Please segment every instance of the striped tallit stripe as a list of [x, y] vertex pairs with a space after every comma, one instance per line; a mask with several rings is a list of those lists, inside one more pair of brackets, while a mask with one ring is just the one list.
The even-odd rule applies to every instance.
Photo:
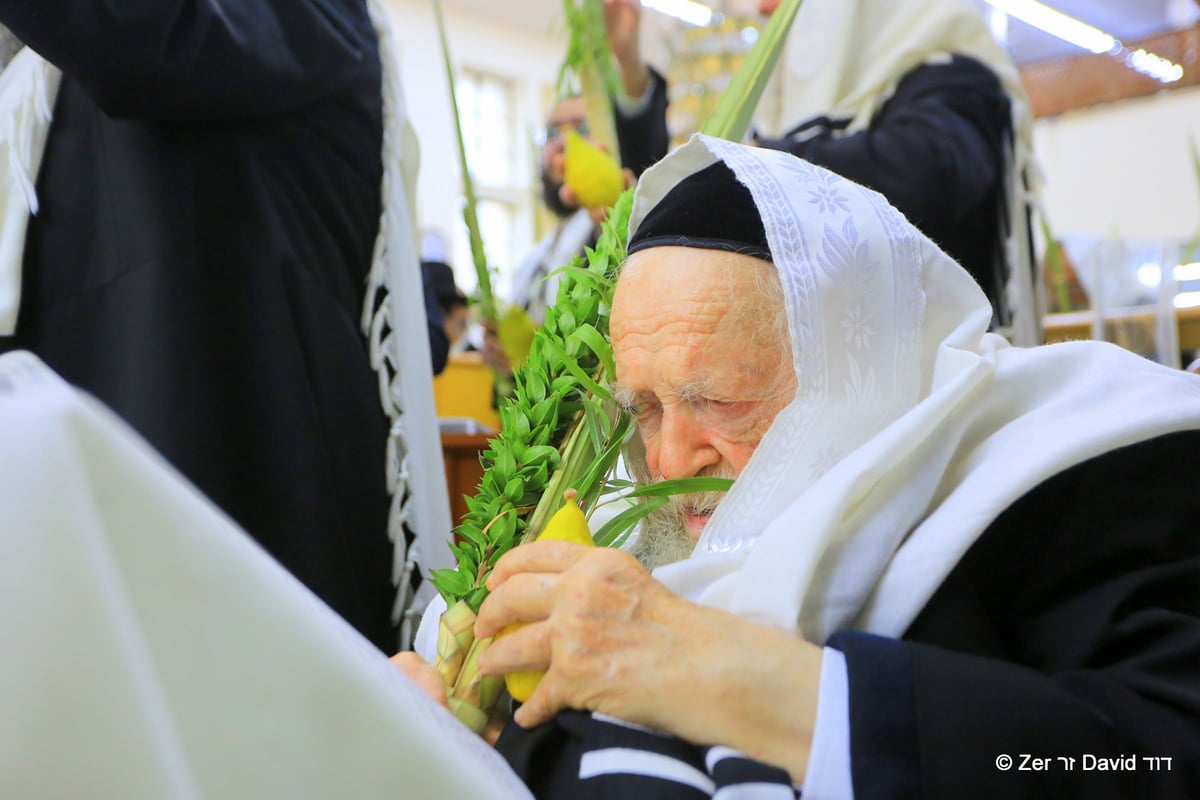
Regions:
[[627, 748], [608, 748], [584, 753], [581, 759], [579, 775], [581, 780], [606, 775], [640, 775], [687, 785], [711, 795], [715, 789], [714, 781], [699, 770], [677, 759], [657, 753]]

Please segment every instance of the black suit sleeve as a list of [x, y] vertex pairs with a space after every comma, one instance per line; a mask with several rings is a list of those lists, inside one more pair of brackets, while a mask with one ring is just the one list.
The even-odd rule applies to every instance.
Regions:
[[[1200, 501], [1187, 467], [1200, 445], [1200, 433], [1171, 435], [1115, 451], [1064, 472], [1036, 488], [993, 523], [940, 588], [901, 641], [858, 633], [839, 632], [829, 643], [845, 652], [850, 686], [851, 758], [856, 798], [973, 798], [1051, 797], [1193, 799], [1200, 796]], [[1007, 771], [995, 766], [1001, 755], [1014, 759]]]
[[985, 201], [993, 193], [1002, 163], [1003, 136], [1009, 128], [1010, 103], [994, 73], [975, 60], [957, 55], [950, 63], [917, 67], [899, 83], [894, 94], [879, 110], [867, 128], [845, 136], [838, 135], [839, 124], [826, 118], [810, 121], [781, 139], [758, 139], [759, 145], [787, 151], [880, 192], [917, 226], [923, 229], [930, 220], [938, 224], [959, 218]]
[[170, 119], [226, 119], [291, 111], [342, 89], [361, 72], [361, 63], [375, 48], [375, 35], [363, 0], [131, 0], [127, 2], [100, 2], [96, 0], [0, 0], [0, 22], [83, 87], [110, 116]]
[[627, 115], [614, 105], [617, 138], [623, 164], [638, 176], [667, 154], [670, 140], [666, 123], [666, 112], [668, 104], [666, 80], [655, 70], [649, 67], [651, 82], [651, 95], [648, 105], [635, 114]]

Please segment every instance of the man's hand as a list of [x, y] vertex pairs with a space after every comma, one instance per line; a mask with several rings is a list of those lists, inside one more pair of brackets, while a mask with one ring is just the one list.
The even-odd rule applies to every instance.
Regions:
[[495, 323], [485, 322], [482, 326], [484, 330], [484, 336], [481, 351], [481, 355], [485, 364], [501, 375], [512, 376], [513, 368], [500, 342]]
[[623, 81], [626, 96], [633, 99], [641, 98], [649, 85], [649, 73], [640, 55], [640, 0], [605, 0], [604, 5], [606, 26], [610, 45]]
[[[389, 661], [394, 667], [405, 675], [428, 696], [441, 706], [449, 711], [449, 706], [446, 688], [441, 677], [435, 668], [415, 652], [403, 651], [392, 656]], [[493, 746], [499, 736], [505, 722], [502, 715], [494, 709], [480, 737]]]
[[390, 663], [398, 670], [404, 674], [427, 695], [442, 707], [448, 708], [448, 701], [445, 684], [435, 668], [415, 652], [405, 651], [393, 655], [390, 659]]
[[623, 551], [546, 541], [515, 548], [498, 561], [488, 582], [492, 592], [481, 608], [475, 630], [478, 637], [491, 636], [513, 621], [524, 620], [528, 625], [493, 642], [479, 665], [485, 674], [502, 674], [517, 670], [547, 670], [538, 688], [514, 718], [526, 728], [546, 721], [562, 708], [596, 711], [672, 733], [696, 744], [725, 744], [758, 759], [787, 768], [798, 783], [803, 781], [810, 750], [822, 656], [821, 649], [788, 634], [752, 624], [725, 612], [697, 605], [672, 593]]

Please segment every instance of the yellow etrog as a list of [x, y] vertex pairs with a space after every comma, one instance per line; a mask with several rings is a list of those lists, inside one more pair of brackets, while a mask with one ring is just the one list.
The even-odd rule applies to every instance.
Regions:
[[564, 182], [576, 195], [582, 206], [589, 208], [608, 207], [614, 204], [625, 188], [625, 178], [618, 163], [608, 154], [594, 145], [574, 131], [568, 131], [564, 153]]
[[506, 356], [510, 364], [514, 369], [522, 364], [528, 356], [533, 337], [537, 327], [524, 309], [516, 305], [511, 305], [497, 322], [497, 335]]
[[[551, 518], [537, 540], [561, 540], [594, 547], [594, 542], [589, 531], [586, 519], [582, 511], [576, 503], [576, 491], [569, 490], [563, 494], [566, 502]], [[545, 673], [539, 671], [521, 671], [509, 673], [505, 676], [506, 687], [513, 698], [519, 702], [525, 702], [533, 693]], [[523, 627], [526, 623], [519, 621], [507, 626], [498, 634], [498, 638]]]

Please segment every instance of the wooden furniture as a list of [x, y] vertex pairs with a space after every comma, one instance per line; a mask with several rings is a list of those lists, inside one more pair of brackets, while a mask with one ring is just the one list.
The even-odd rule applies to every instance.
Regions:
[[[1093, 312], [1089, 310], [1049, 315], [1044, 320], [1046, 343], [1075, 340], [1088, 339], [1092, 337]], [[1186, 308], [1176, 310], [1179, 335], [1179, 347], [1184, 350], [1200, 349], [1200, 308]], [[1104, 316], [1113, 322], [1140, 320], [1152, 323], [1154, 311], [1145, 307], [1122, 309], [1109, 309]]]
[[470, 434], [444, 433], [441, 437], [446, 479], [450, 502], [452, 524], [456, 527], [460, 524], [467, 511], [465, 496], [473, 495], [483, 475], [483, 470], [480, 461], [480, 454], [487, 446], [487, 442], [495, 434]]
[[493, 430], [499, 430], [499, 417], [492, 404], [493, 394], [493, 381], [491, 369], [483, 362], [480, 352], [451, 353], [445, 370], [434, 378], [435, 403], [439, 417], [458, 417], [474, 419]]
[[478, 433], [480, 426], [496, 432], [499, 428], [499, 418], [492, 404], [493, 386], [492, 373], [478, 352], [451, 353], [446, 369], [434, 379], [435, 404], [442, 423], [441, 441], [450, 506], [452, 524], [457, 527], [467, 512], [465, 495], [473, 495], [482, 477], [480, 455], [495, 432]]

